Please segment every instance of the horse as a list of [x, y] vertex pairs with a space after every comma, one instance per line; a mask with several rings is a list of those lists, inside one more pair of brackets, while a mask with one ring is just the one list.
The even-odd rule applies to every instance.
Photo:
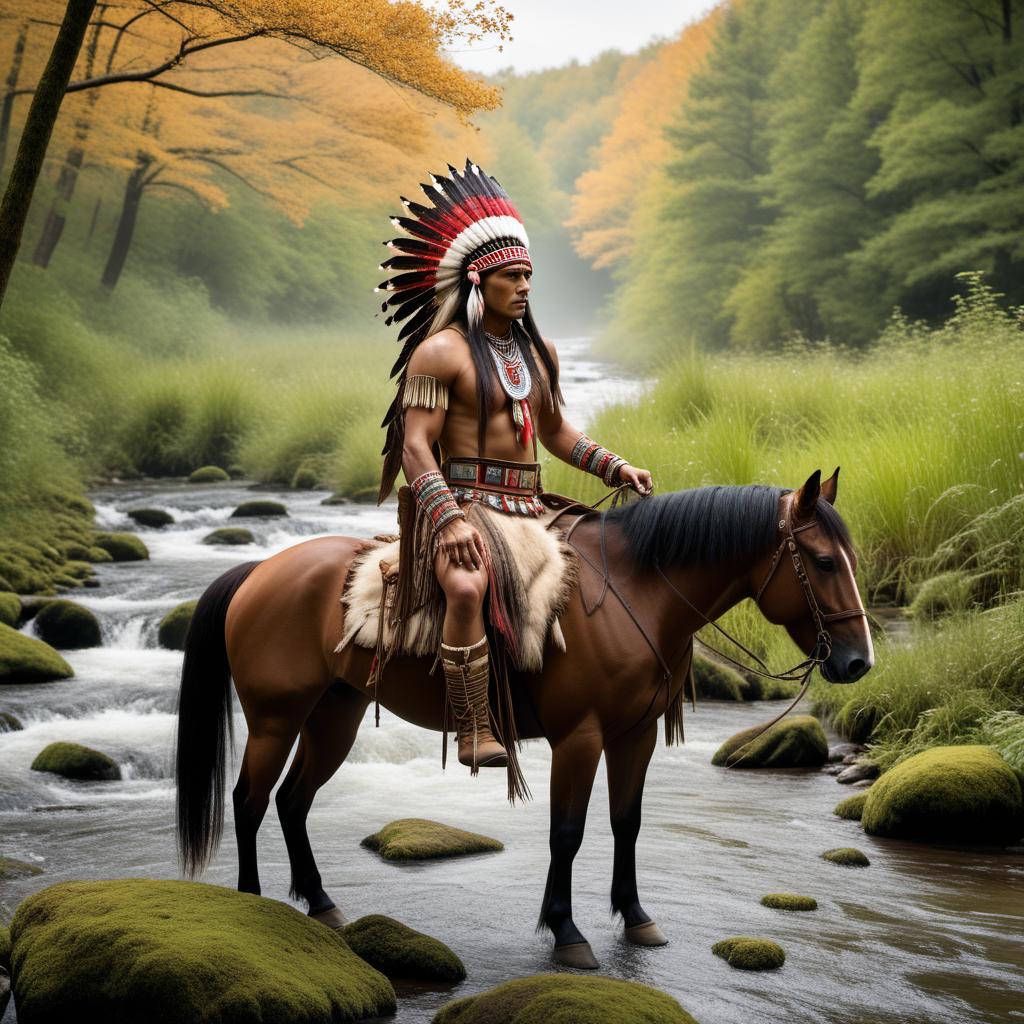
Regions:
[[[638, 899], [635, 853], [647, 767], [656, 744], [659, 718], [679, 705], [691, 665], [693, 633], [747, 597], [753, 599], [769, 622], [783, 627], [829, 683], [854, 682], [874, 664], [871, 638], [854, 575], [856, 560], [849, 532], [834, 507], [839, 469], [824, 483], [818, 470], [797, 491], [759, 485], [708, 487], [665, 493], [574, 518], [570, 542], [580, 556], [579, 581], [560, 620], [566, 650], [548, 641], [542, 672], [516, 678], [514, 711], [520, 739], [545, 738], [552, 749], [550, 784], [550, 864], [538, 926], [553, 933], [555, 962], [578, 968], [598, 967], [589, 944], [572, 919], [572, 860], [580, 848], [593, 780], [603, 752], [606, 762], [614, 848], [611, 889], [611, 910], [623, 919], [626, 939], [641, 946], [664, 945], [668, 939]], [[374, 651], [350, 645], [335, 652], [344, 627], [341, 597], [350, 563], [367, 542], [336, 535], [299, 543], [263, 561], [236, 566], [212, 583], [198, 601], [187, 638], [179, 699], [176, 748], [177, 834], [182, 861], [190, 878], [202, 870], [220, 843], [224, 818], [225, 752], [231, 731], [231, 679], [249, 728], [233, 799], [239, 891], [260, 894], [255, 838], [296, 738], [297, 750], [275, 798], [290, 863], [292, 896], [306, 903], [310, 917], [338, 929], [346, 918], [324, 890], [305, 823], [316, 793], [338, 770], [352, 748], [375, 688], [367, 688]], [[444, 681], [429, 672], [430, 658], [395, 657], [387, 664], [380, 696], [384, 707], [409, 722], [439, 732], [445, 727]]]

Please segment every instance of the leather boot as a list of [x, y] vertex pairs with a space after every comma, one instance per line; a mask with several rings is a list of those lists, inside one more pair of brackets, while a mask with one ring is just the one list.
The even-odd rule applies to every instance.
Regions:
[[471, 774], [477, 774], [479, 767], [505, 767], [507, 763], [507, 752], [495, 738], [491, 729], [488, 696], [489, 668], [489, 654], [486, 637], [470, 647], [455, 647], [442, 643], [440, 655], [446, 681], [449, 705], [454, 719], [458, 738], [458, 755], [460, 763], [471, 767]]

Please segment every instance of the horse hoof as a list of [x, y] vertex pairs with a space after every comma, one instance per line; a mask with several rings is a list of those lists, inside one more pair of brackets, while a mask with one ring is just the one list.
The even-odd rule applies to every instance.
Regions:
[[348, 922], [343, 913], [335, 906], [323, 911], [308, 914], [312, 919], [321, 923], [334, 930], [341, 930]]
[[596, 970], [600, 966], [593, 954], [590, 944], [586, 941], [554, 947], [553, 958], [556, 963], [572, 968], [582, 970]]
[[654, 920], [642, 924], [626, 928], [625, 937], [629, 942], [636, 945], [654, 947], [668, 945], [668, 940]]

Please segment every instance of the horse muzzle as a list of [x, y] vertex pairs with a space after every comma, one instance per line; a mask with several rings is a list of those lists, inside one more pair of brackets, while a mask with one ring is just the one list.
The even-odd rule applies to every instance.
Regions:
[[845, 684], [854, 683], [865, 675], [874, 665], [873, 653], [834, 644], [829, 656], [820, 666], [821, 674], [828, 683]]

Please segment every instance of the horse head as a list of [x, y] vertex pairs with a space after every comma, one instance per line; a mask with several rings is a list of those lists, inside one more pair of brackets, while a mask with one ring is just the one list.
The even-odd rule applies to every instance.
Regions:
[[785, 627], [796, 644], [806, 655], [820, 659], [820, 670], [827, 682], [851, 683], [862, 677], [873, 665], [874, 657], [868, 622], [855, 579], [856, 557], [848, 530], [835, 508], [839, 468], [823, 484], [816, 470], [799, 490], [783, 492], [779, 500], [777, 546], [772, 554], [756, 564], [751, 573], [752, 592], [762, 612], [769, 621]]

